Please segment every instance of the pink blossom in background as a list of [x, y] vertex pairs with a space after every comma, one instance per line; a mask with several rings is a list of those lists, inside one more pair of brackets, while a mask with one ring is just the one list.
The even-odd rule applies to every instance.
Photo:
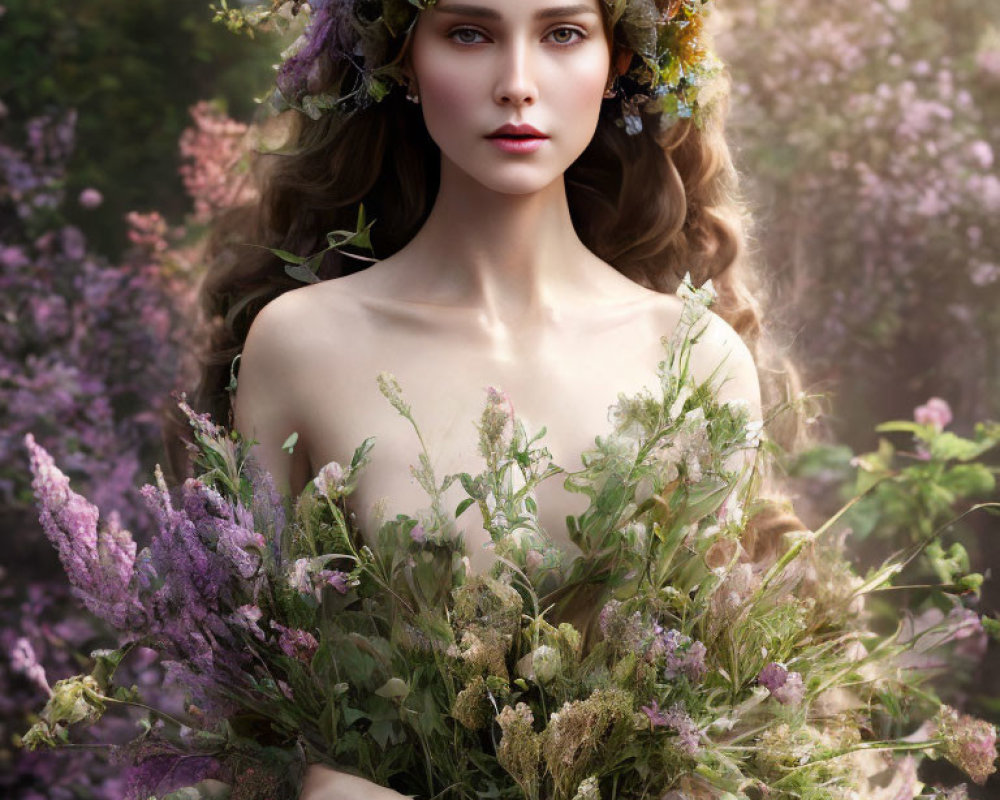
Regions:
[[931, 397], [926, 404], [917, 407], [914, 411], [914, 420], [919, 424], [932, 426], [939, 431], [943, 430], [953, 419], [951, 408], [947, 401], [937, 397]]
[[103, 202], [103, 196], [100, 191], [94, 188], [85, 188], [80, 194], [78, 200], [79, 204], [84, 208], [89, 210], [99, 207]]
[[980, 167], [984, 169], [988, 169], [993, 165], [994, 159], [994, 155], [992, 147], [988, 142], [981, 140], [977, 140], [970, 145], [970, 152]]
[[158, 212], [143, 213], [132, 211], [125, 216], [129, 226], [128, 238], [130, 242], [142, 248], [146, 248], [155, 253], [159, 253], [168, 249], [167, 235], [168, 231], [167, 223]]
[[[903, 412], [887, 408], [905, 384], [919, 397], [958, 383], [969, 416], [995, 417], [1000, 381], [983, 340], [1000, 337], [1000, 318], [993, 311], [1000, 300], [991, 265], [1000, 249], [1000, 176], [997, 171], [996, 107], [984, 79], [1000, 79], [1000, 39], [984, 30], [989, 16], [977, 7], [959, 15], [929, 0], [888, 0], [867, 7], [864, 16], [847, 0], [781, 2], [779, 13], [770, 5], [738, 0], [720, 7], [719, 49], [733, 76], [736, 89], [727, 125], [738, 148], [738, 161], [766, 205], [766, 223], [761, 225], [761, 267], [775, 270], [775, 306], [788, 310], [788, 330], [809, 329], [814, 333], [800, 344], [797, 361], [811, 378], [852, 387], [856, 407], [872, 407], [873, 417]], [[946, 325], [933, 336], [926, 321], [951, 308], [962, 308], [967, 325]], [[975, 61], [969, 57], [969, 41], [977, 42]]]
[[196, 222], [206, 224], [220, 211], [246, 203], [256, 197], [247, 170], [240, 170], [239, 165], [248, 153], [245, 142], [248, 127], [229, 118], [210, 103], [199, 102], [189, 110], [195, 124], [183, 132], [180, 141], [180, 151], [184, 161], [180, 170], [186, 189], [194, 200]]
[[0, 247], [0, 266], [10, 269], [17, 269], [27, 265], [29, 261], [22, 248], [14, 246]]

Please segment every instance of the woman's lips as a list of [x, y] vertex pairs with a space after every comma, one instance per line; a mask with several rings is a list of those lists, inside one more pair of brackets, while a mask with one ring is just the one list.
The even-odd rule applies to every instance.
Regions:
[[534, 152], [539, 149], [548, 137], [502, 136], [497, 136], [489, 137], [489, 141], [504, 152], [518, 154], [529, 153]]

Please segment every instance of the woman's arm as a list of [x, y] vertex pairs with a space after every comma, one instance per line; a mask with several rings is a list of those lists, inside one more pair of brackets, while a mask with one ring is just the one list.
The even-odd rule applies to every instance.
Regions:
[[399, 800], [406, 797], [388, 788], [381, 787], [356, 776], [336, 771], [324, 766], [313, 764], [308, 767], [299, 800]]
[[[302, 321], [308, 318], [301, 306], [302, 299], [288, 293], [269, 303], [256, 317], [248, 334], [240, 361], [234, 409], [235, 427], [244, 435], [258, 441], [253, 451], [263, 467], [271, 473], [279, 492], [298, 494], [312, 477], [302, 424], [308, 411], [297, 403], [296, 387], [301, 385], [304, 370], [315, 368], [303, 343]], [[307, 770], [299, 800], [397, 800], [404, 796], [358, 777], [313, 764]], [[290, 456], [281, 446], [293, 431], [301, 435]]]
[[[289, 295], [283, 295], [270, 303], [258, 314], [250, 328], [240, 359], [236, 394], [233, 401], [235, 427], [246, 437], [258, 441], [252, 451], [263, 467], [271, 473], [278, 492], [298, 494], [311, 478], [307, 449], [303, 440], [302, 422], [304, 418], [296, 401], [296, 386], [300, 385], [307, 354], [301, 352], [301, 330], [296, 331], [296, 306], [302, 302]], [[294, 431], [300, 434], [291, 456], [280, 447]]]

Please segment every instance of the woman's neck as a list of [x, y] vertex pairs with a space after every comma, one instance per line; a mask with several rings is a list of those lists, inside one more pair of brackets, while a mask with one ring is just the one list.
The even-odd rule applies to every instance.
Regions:
[[579, 308], [582, 300], [599, 296], [625, 279], [586, 248], [573, 229], [562, 177], [540, 191], [527, 195], [510, 195], [487, 189], [457, 168], [444, 163], [439, 193], [427, 222], [401, 253], [407, 269], [392, 270], [393, 293], [409, 300], [474, 309], [483, 324], [505, 326], [544, 323], [559, 317], [563, 308]]

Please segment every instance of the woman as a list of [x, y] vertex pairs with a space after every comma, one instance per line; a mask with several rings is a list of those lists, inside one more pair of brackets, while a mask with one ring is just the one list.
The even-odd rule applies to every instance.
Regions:
[[[739, 333], [753, 343], [759, 327], [756, 309], [738, 276], [743, 243], [733, 198], [734, 178], [718, 119], [707, 115], [700, 129], [686, 118], [661, 131], [655, 114], [645, 114], [643, 131], [622, 129], [618, 88], [634, 60], [623, 34], [627, 20], [600, 0], [473, 0], [440, 0], [421, 13], [403, 43], [399, 61], [406, 86], [344, 122], [302, 120], [296, 152], [270, 171], [249, 238], [299, 253], [313, 252], [327, 229], [345, 226], [361, 201], [377, 222], [372, 237], [378, 263], [354, 272], [339, 253], [325, 261], [322, 282], [292, 290], [273, 256], [249, 260], [243, 250], [227, 271], [213, 273], [203, 290], [207, 311], [227, 318], [213, 343], [214, 362], [204, 374], [199, 403], [223, 419], [229, 409], [223, 386], [233, 354], [242, 351], [232, 419], [285, 492], [298, 493], [324, 463], [346, 460], [365, 436], [377, 437], [371, 460], [351, 501], [362, 531], [375, 531], [378, 516], [421, 507], [427, 499], [408, 473], [418, 445], [410, 428], [380, 395], [374, 378], [381, 370], [395, 374], [404, 390], [439, 475], [478, 468], [475, 420], [488, 386], [502, 387], [530, 431], [545, 426], [554, 462], [572, 471], [607, 423], [607, 409], [619, 393], [657, 386], [655, 368], [663, 353], [661, 339], [676, 328], [683, 303], [671, 293], [686, 271], [698, 285], [711, 277], [719, 294], [718, 310], [693, 352], [695, 378], [702, 381], [721, 365], [723, 400], [745, 401], [759, 420], [762, 402], [754, 359]], [[387, 798], [401, 795], [346, 774], [313, 765], [306, 778], [303, 798]], [[562, 520], [583, 510], [584, 499], [551, 480], [539, 488], [540, 521], [561, 548], [572, 551]], [[464, 532], [473, 571], [486, 570], [491, 562], [487, 533], [470, 525]], [[682, 4], [671, 1], [660, 12], [665, 20]], [[299, 439], [289, 453], [281, 446], [294, 431]], [[446, 498], [456, 505], [463, 497], [455, 484]], [[311, 78], [339, 79], [335, 69]]]

